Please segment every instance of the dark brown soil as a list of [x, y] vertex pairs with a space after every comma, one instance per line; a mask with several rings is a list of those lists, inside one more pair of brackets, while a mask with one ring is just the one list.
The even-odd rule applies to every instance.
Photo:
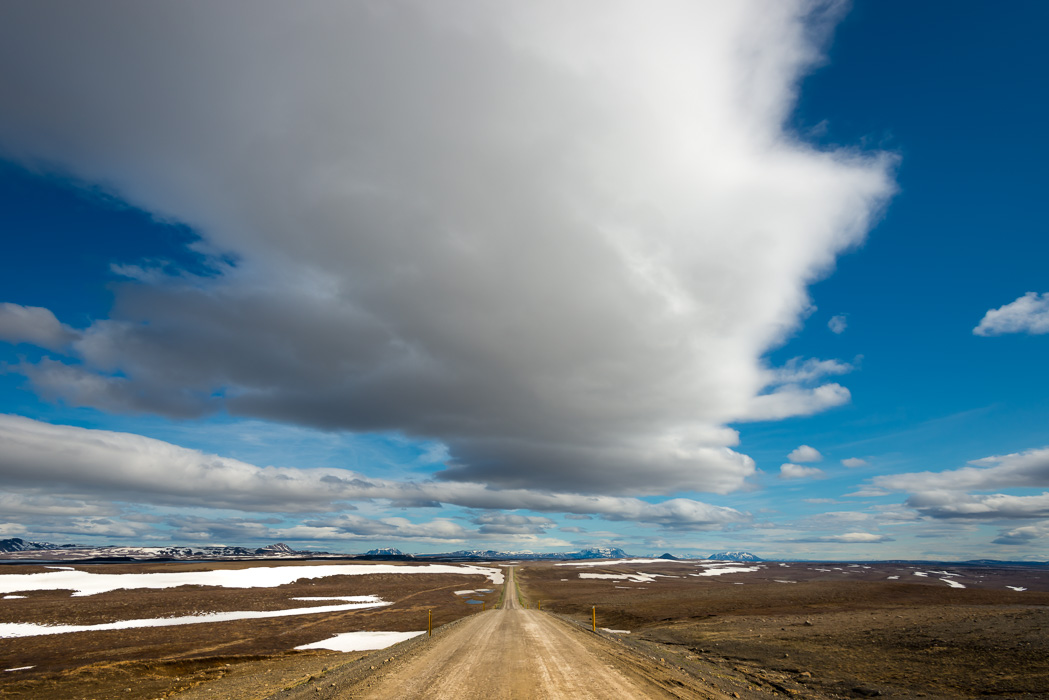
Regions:
[[[331, 613], [215, 623], [0, 639], [0, 698], [155, 698], [220, 678], [263, 659], [277, 686], [319, 671], [346, 656], [332, 652], [296, 652], [293, 647], [329, 638], [339, 633], [364, 630], [407, 631], [426, 629], [428, 611], [432, 610], [435, 627], [480, 610], [453, 591], [494, 587], [479, 575], [418, 574], [334, 576], [271, 588], [231, 589], [195, 586], [156, 590], [125, 590], [73, 598], [68, 591], [24, 592], [25, 599], [0, 600], [0, 621], [63, 624], [96, 624], [120, 620], [168, 617], [208, 612], [244, 610], [269, 610], [335, 604], [339, 601], [291, 601], [293, 597], [378, 595], [393, 605]], [[260, 566], [256, 562], [223, 564], [93, 565], [94, 569], [108, 574]], [[34, 573], [27, 566], [0, 566], [0, 573]], [[470, 596], [495, 603], [497, 591], [484, 596]], [[4, 672], [4, 668], [34, 667], [24, 671]]]
[[[632, 631], [623, 641], [699, 675], [732, 676], [757, 691], [811, 697], [918, 697], [950, 699], [967, 698], [1046, 698], [1049, 692], [1049, 571], [1023, 568], [1014, 570], [950, 569], [967, 588], [954, 589], [934, 575], [922, 577], [913, 574], [926, 569], [884, 565], [835, 569], [822, 565], [768, 565], [760, 571], [705, 578], [687, 576], [698, 570], [693, 564], [669, 563], [584, 568], [542, 565], [519, 567], [518, 576], [523, 595], [588, 626], [596, 605], [599, 626]], [[619, 574], [637, 571], [678, 576], [644, 583], [578, 579], [579, 572]], [[1006, 584], [1029, 588], [1022, 593], [1004, 588]]]

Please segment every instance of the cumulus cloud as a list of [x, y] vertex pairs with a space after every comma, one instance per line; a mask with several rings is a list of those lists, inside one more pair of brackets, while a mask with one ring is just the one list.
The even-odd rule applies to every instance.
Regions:
[[834, 334], [841, 334], [847, 329], [847, 319], [845, 315], [835, 315], [828, 322], [828, 327]]
[[[440, 441], [450, 450], [444, 481], [610, 493], [725, 492], [740, 488], [755, 469], [726, 423], [812, 414], [850, 401], [848, 389], [836, 383], [778, 379], [762, 358], [795, 331], [811, 308], [806, 286], [832, 270], [837, 254], [859, 244], [893, 191], [891, 156], [811, 147], [785, 129], [801, 77], [820, 60], [820, 44], [838, 16], [839, 3], [768, 0], [721, 3], [529, 2], [509, 5], [478, 2], [153, 4], [117, 1], [100, 6], [25, 3], [6, 13], [0, 32], [1, 153], [91, 184], [164, 220], [186, 224], [202, 237], [197, 249], [216, 253], [212, 277], [124, 266], [113, 310], [72, 339], [69, 359], [21, 367], [41, 395], [83, 406], [188, 417], [219, 411], [333, 429], [388, 431]], [[39, 310], [13, 335], [54, 349], [66, 333]]]
[[[103, 496], [113, 499], [162, 505], [187, 505], [248, 511], [311, 512], [347, 509], [346, 502], [383, 499], [395, 504], [447, 504], [479, 509], [506, 510], [521, 509], [655, 523], [669, 527], [702, 528], [749, 520], [749, 515], [733, 509], [680, 498], [654, 504], [637, 498], [519, 489], [494, 489], [480, 483], [427, 481], [421, 482], [374, 479], [348, 470], [332, 468], [263, 467], [137, 435], [50, 424], [18, 416], [0, 415], [0, 487], [43, 490], [68, 497]], [[510, 522], [493, 515], [492, 525]]]
[[792, 462], [798, 462], [805, 463], [822, 461], [823, 455], [816, 449], [807, 445], [801, 445], [792, 451], [787, 458]]
[[786, 479], [819, 478], [825, 476], [823, 470], [813, 467], [808, 467], [791, 463], [786, 463], [781, 465], [779, 478]]
[[905, 503], [924, 515], [941, 519], [1023, 519], [1049, 517], [1049, 492], [1032, 495], [1013, 495], [1001, 493], [975, 494], [968, 492], [1015, 488], [1049, 488], [1049, 448], [1039, 448], [1017, 453], [988, 457], [970, 461], [966, 467], [938, 472], [925, 472], [880, 476], [873, 480], [874, 486], [894, 491], [905, 491], [911, 493]]
[[1036, 541], [1049, 538], [1049, 519], [1041, 522], [1004, 531], [993, 541], [993, 543], [1013, 546], [1030, 544]]
[[974, 495], [954, 491], [926, 491], [911, 495], [905, 503], [923, 514], [936, 518], [970, 518], [993, 519], [1008, 518], [1013, 519], [1044, 518], [1049, 517], [1049, 491], [1039, 495], [1023, 496], [1000, 494]]
[[848, 403], [851, 399], [851, 394], [848, 389], [836, 383], [828, 383], [812, 389], [791, 385], [780, 387], [769, 393], [756, 396], [750, 400], [746, 412], [738, 417], [739, 421], [758, 421], [777, 420], [800, 415], [809, 415]]
[[472, 521], [481, 526], [478, 531], [482, 534], [543, 534], [550, 527], [554, 525], [553, 521], [548, 518], [537, 516], [531, 516], [512, 513], [493, 512], [481, 514]]
[[0, 304], [0, 340], [12, 343], [27, 343], [53, 350], [62, 350], [79, 336], [78, 332], [59, 322], [52, 312], [46, 308], [26, 306], [6, 302]]
[[1026, 332], [1032, 334], [1049, 334], [1049, 293], [1043, 294], [1030, 292], [1010, 303], [998, 308], [987, 311], [973, 333], [982, 336], [993, 336], [1011, 333]]
[[352, 514], [341, 514], [336, 517], [304, 522], [302, 525], [276, 530], [274, 534], [289, 539], [372, 539], [376, 538], [451, 541], [461, 541], [468, 538], [471, 533], [459, 524], [447, 519], [436, 519], [421, 523], [414, 523], [405, 518], [393, 517], [374, 519]]
[[861, 458], [848, 458], [840, 460], [842, 465], [848, 468], [857, 468], [861, 467], [868, 466], [868, 462]]

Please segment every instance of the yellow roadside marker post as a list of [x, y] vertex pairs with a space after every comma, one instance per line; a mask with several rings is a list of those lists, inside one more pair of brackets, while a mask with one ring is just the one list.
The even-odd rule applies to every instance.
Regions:
[[592, 606], [592, 629], [595, 633], [596, 631], [596, 606]]
[[432, 636], [432, 610], [428, 610], [428, 627], [427, 632], [428, 636]]
[[541, 611], [541, 600], [539, 600], [537, 604], [537, 609]]

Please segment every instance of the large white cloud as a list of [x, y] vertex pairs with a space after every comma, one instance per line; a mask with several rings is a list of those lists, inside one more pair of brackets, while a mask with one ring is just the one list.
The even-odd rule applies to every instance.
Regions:
[[[112, 313], [84, 330], [65, 359], [21, 366], [41, 395], [79, 405], [189, 417], [217, 411], [354, 431], [391, 430], [444, 441], [453, 459], [443, 478], [503, 486], [631, 493], [737, 490], [755, 469], [726, 423], [811, 414], [849, 401], [848, 389], [819, 379], [841, 365], [779, 375], [761, 359], [795, 330], [810, 308], [806, 285], [829, 272], [839, 252], [859, 244], [893, 189], [890, 156], [812, 148], [784, 130], [801, 76], [819, 60], [820, 43], [840, 11], [839, 3], [776, 0], [722, 3], [541, 2], [239, 3], [25, 3], [7, 9], [0, 30], [0, 153], [37, 167], [71, 174], [163, 219], [188, 224], [203, 237], [199, 249], [233, 258], [205, 279], [124, 265]], [[38, 343], [58, 346], [53, 323], [49, 327]]]

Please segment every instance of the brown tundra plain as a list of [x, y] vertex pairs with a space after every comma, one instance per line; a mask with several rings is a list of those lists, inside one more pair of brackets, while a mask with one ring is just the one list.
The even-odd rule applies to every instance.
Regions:
[[[65, 570], [34, 564], [0, 565], [0, 577], [72, 571], [111, 575], [182, 574], [187, 582], [209, 571], [249, 571], [265, 580], [270, 567], [348, 567], [320, 577], [281, 575], [292, 582], [246, 587], [193, 584], [156, 588], [126, 587], [83, 595], [69, 589], [3, 589], [0, 613], [0, 698], [163, 698], [366, 697], [368, 687], [434, 645], [445, 644], [466, 618], [510, 605], [551, 619], [607, 661], [607, 668], [647, 677], [653, 689], [644, 697], [833, 698], [1049, 698], [1049, 568], [1031, 566], [960, 566], [906, 563], [723, 563], [657, 560], [515, 562], [505, 591], [502, 582], [507, 563], [445, 564], [464, 568], [432, 573], [415, 563], [385, 564], [405, 573], [378, 572], [371, 563], [329, 561], [87, 564], [64, 562]], [[297, 649], [350, 632], [424, 633], [380, 650]], [[483, 646], [471, 652], [471, 662], [487, 667], [487, 697], [530, 697], [527, 687], [503, 688]], [[119, 628], [124, 621], [187, 618], [197, 623]], [[216, 613], [258, 613], [258, 617], [210, 621], [200, 619]], [[345, 607], [345, 600], [373, 601], [351, 609], [296, 612], [324, 606]], [[79, 627], [61, 634], [41, 633], [38, 626]]]

